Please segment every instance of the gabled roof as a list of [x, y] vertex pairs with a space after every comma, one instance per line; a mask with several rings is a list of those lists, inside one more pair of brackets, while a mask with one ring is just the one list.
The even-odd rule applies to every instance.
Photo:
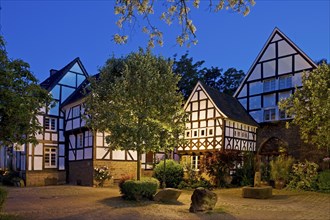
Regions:
[[79, 57], [77, 57], [72, 61], [60, 70], [57, 71], [51, 75], [41, 83], [40, 84], [41, 87], [49, 91], [62, 79], [69, 70], [73, 67], [75, 63], [79, 63], [78, 64], [87, 78], [88, 76], [88, 74], [81, 61]]
[[[65, 106], [71, 103], [78, 101], [80, 99], [82, 99], [88, 95], [90, 91], [88, 90], [85, 91], [86, 86], [88, 86], [89, 82], [89, 78], [86, 78], [76, 90], [61, 104], [61, 107]], [[93, 78], [98, 78], [100, 74], [98, 72], [98, 74], [91, 76]]]
[[[258, 125], [256, 121], [248, 114], [244, 108], [237, 99], [231, 96], [224, 93], [222, 93], [208, 86], [204, 83], [200, 81], [199, 81], [193, 91], [193, 93], [199, 84], [203, 90], [204, 88], [204, 90], [206, 94], [220, 111], [223, 114], [229, 119], [239, 122], [251, 125], [257, 127], [258, 127]], [[190, 99], [189, 97], [188, 101], [188, 103]]]
[[267, 50], [270, 43], [280, 40], [283, 40], [295, 51], [302, 56], [302, 57], [308, 64], [314, 68], [317, 68], [317, 65], [291, 40], [282, 32], [278, 29], [280, 28], [275, 27], [265, 44], [248, 71], [245, 77], [242, 81], [239, 87], [236, 91], [233, 96], [236, 97], [241, 90], [243, 86], [246, 82], [255, 68], [258, 63], [263, 57], [263, 56]]

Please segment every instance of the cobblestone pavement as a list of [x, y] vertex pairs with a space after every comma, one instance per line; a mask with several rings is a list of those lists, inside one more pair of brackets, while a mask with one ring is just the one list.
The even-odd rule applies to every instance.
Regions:
[[273, 197], [267, 200], [247, 199], [241, 198], [241, 189], [220, 189], [215, 191], [218, 195], [218, 201], [214, 211], [203, 213], [189, 213], [190, 199], [192, 191], [183, 191], [176, 204], [162, 204], [151, 201], [135, 202], [123, 200], [120, 196], [118, 187], [104, 188], [96, 188], [64, 185], [66, 186], [54, 186], [27, 188], [7, 188], [9, 192], [4, 211], [8, 214], [16, 215], [21, 219], [116, 219], [155, 219], [159, 220], [164, 219], [256, 219], [315, 219], [330, 220], [330, 194], [325, 194], [310, 192], [295, 192], [283, 190], [273, 190]]

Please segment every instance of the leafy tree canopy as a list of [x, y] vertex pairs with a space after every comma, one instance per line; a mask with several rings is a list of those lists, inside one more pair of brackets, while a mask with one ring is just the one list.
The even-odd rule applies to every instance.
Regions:
[[188, 57], [188, 53], [185, 53], [178, 61], [175, 54], [174, 59], [173, 71], [181, 77], [178, 85], [180, 90], [186, 99], [188, 98], [198, 81], [203, 81], [207, 85], [221, 92], [231, 95], [234, 93], [239, 86], [245, 75], [242, 70], [237, 70], [234, 68], [230, 68], [223, 73], [223, 69], [216, 67], [207, 68], [202, 66], [206, 61], [200, 61], [194, 62], [192, 57]]
[[320, 148], [326, 149], [329, 145], [330, 141], [329, 130], [330, 132], [330, 69], [328, 64], [323, 63], [316, 69], [309, 73], [304, 72], [302, 79], [302, 88], [296, 90], [296, 92], [287, 99], [280, 101], [280, 109], [285, 110], [288, 115], [293, 115], [292, 123], [299, 126], [300, 128], [301, 137], [305, 142], [310, 143]]
[[[168, 25], [174, 23], [178, 23], [181, 27], [181, 33], [177, 36], [176, 41], [180, 46], [185, 45], [190, 46], [191, 43], [196, 44], [197, 42], [196, 33], [197, 29], [193, 23], [191, 16], [192, 9], [199, 9], [201, 1], [197, 0], [187, 1], [189, 0], [172, 0], [160, 1], [161, 5], [159, 8], [156, 0], [116, 0], [114, 9], [114, 13], [120, 17], [115, 24], [121, 29], [127, 25], [134, 24], [139, 16], [141, 16], [147, 25], [142, 25], [142, 32], [148, 35], [149, 37], [148, 47], [154, 47], [155, 43], [161, 46], [163, 45], [163, 33], [152, 21], [151, 16], [155, 16], [160, 19]], [[255, 4], [255, 0], [208, 0], [208, 7], [211, 12], [217, 12], [223, 9], [230, 10], [238, 13], [242, 13], [245, 17], [250, 11], [250, 7]], [[121, 34], [114, 34], [114, 42], [121, 44], [126, 43], [129, 35]]]
[[[145, 52], [141, 49], [139, 52], [130, 54], [126, 57], [119, 59], [113, 58], [107, 61], [106, 65], [102, 68], [98, 79], [91, 79], [91, 83], [90, 87], [91, 91], [86, 101], [86, 113], [92, 117], [88, 124], [95, 130], [104, 131], [110, 133], [106, 138], [108, 145], [115, 149], [128, 150], [136, 150], [139, 158], [142, 152], [157, 151], [163, 148], [167, 149], [177, 146], [179, 139], [179, 135], [183, 134], [184, 126], [184, 114], [182, 108], [183, 101], [181, 94], [177, 92], [177, 84], [180, 78], [172, 72], [172, 63], [164, 58], [154, 56], [149, 52]], [[140, 178], [140, 159], [138, 159], [137, 173], [137, 177]]]
[[27, 142], [34, 143], [38, 143], [35, 136], [39, 131], [40, 133], [42, 128], [36, 116], [41, 113], [41, 109], [46, 106], [46, 103], [51, 103], [51, 97], [46, 90], [42, 89], [37, 83], [37, 80], [29, 69], [29, 64], [19, 59], [12, 59], [8, 58], [3, 38], [0, 35], [0, 142], [0, 146], [3, 145], [12, 146], [14, 143], [23, 144]]

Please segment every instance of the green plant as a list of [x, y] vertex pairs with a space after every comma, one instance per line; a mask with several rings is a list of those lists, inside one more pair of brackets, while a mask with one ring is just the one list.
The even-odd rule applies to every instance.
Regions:
[[238, 168], [236, 170], [233, 176], [232, 184], [238, 186], [242, 186], [253, 185], [254, 177], [255, 164], [255, 160], [254, 158], [255, 156], [253, 152], [245, 152], [242, 159], [243, 160], [242, 165]]
[[128, 180], [133, 180], [134, 178], [134, 176], [132, 175], [123, 175], [120, 179], [118, 185], [121, 193], [123, 194], [123, 184]]
[[242, 159], [239, 151], [231, 150], [227, 150], [225, 151], [218, 151], [207, 153], [204, 160], [202, 163], [202, 168], [205, 169], [206, 173], [210, 176], [214, 178], [214, 182], [217, 186], [224, 187], [229, 185], [231, 181], [230, 170], [234, 169], [236, 164], [236, 163], [240, 163]]
[[[182, 165], [173, 160], [169, 159], [170, 160], [166, 160], [165, 173], [165, 181], [166, 187], [177, 188], [180, 183], [183, 179], [184, 175], [184, 171]], [[164, 161], [162, 161], [154, 167], [154, 177], [158, 179], [160, 182], [162, 186], [163, 184], [164, 170]]]
[[147, 199], [152, 200], [154, 195], [159, 187], [159, 182], [156, 178], [144, 177], [146, 178], [141, 178], [141, 180], [140, 181], [134, 180], [128, 180], [124, 182], [122, 186], [122, 190], [123, 198], [130, 200], [134, 200], [138, 201], [142, 199]]
[[3, 172], [2, 177], [2, 181], [3, 185], [12, 186], [14, 186], [18, 183], [16, 182], [20, 182], [20, 180], [22, 180], [19, 176], [19, 172], [11, 170], [7, 170]]
[[305, 162], [300, 162], [293, 165], [292, 168], [291, 179], [288, 185], [288, 188], [291, 189], [303, 190], [312, 191], [317, 190], [317, 183], [318, 171], [317, 173], [318, 166], [315, 162], [310, 162], [306, 160]]
[[317, 185], [319, 190], [323, 192], [330, 192], [330, 170], [327, 170], [320, 172], [318, 175]]
[[288, 182], [288, 181], [290, 177], [290, 173], [292, 168], [292, 164], [294, 163], [294, 159], [292, 157], [283, 155], [281, 155], [279, 156], [270, 162], [270, 175], [271, 179], [277, 181], [281, 181], [285, 183]]
[[103, 186], [105, 181], [111, 179], [111, 174], [110, 176], [109, 168], [107, 166], [103, 166], [98, 168], [99, 167], [94, 168], [94, 177], [95, 181], [99, 182], [98, 183], [98, 186], [102, 187]]
[[7, 197], [7, 191], [4, 189], [0, 187], [0, 213], [2, 210], [2, 208], [5, 201]]

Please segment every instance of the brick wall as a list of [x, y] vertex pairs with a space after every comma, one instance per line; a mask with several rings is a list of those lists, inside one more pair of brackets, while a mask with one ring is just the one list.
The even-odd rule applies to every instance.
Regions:
[[281, 122], [267, 123], [262, 123], [257, 130], [257, 149], [259, 149], [261, 145], [271, 137], [276, 137], [282, 140], [288, 144], [287, 151], [288, 149], [288, 154], [293, 156], [297, 159], [302, 161], [306, 159], [312, 161], [319, 162], [323, 158], [324, 152], [318, 150], [314, 147], [303, 142], [300, 137], [299, 130], [298, 126], [290, 126], [287, 130], [286, 126], [286, 122], [280, 121]]
[[66, 173], [65, 171], [49, 170], [45, 170], [41, 171], [27, 171], [26, 174], [26, 186], [39, 186], [52, 185], [56, 185], [65, 184], [66, 182]]
[[68, 176], [68, 180], [69, 184], [78, 185], [89, 186], [93, 186], [93, 161], [91, 160], [84, 160], [82, 161], [70, 161], [69, 163]]
[[[136, 175], [137, 165], [136, 161], [113, 161], [99, 160], [95, 160], [94, 163], [94, 167], [97, 167], [106, 166], [109, 168], [112, 178], [110, 181], [106, 181], [104, 185], [104, 186], [108, 186], [113, 184], [114, 183], [118, 183], [118, 182], [122, 176], [128, 175], [132, 175], [134, 178]], [[95, 180], [94, 182], [94, 186], [96, 184]]]

